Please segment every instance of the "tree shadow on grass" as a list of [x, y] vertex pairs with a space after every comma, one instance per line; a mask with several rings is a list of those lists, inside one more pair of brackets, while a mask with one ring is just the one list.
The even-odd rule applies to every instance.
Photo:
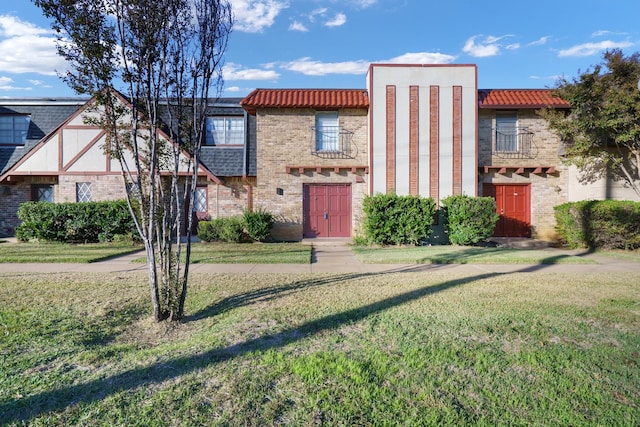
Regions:
[[[423, 297], [441, 292], [456, 287], [497, 276], [501, 273], [488, 273], [452, 280], [435, 285], [428, 286], [378, 301], [367, 305], [313, 320], [294, 328], [289, 328], [277, 333], [266, 335], [227, 347], [212, 349], [203, 353], [176, 358], [146, 367], [136, 368], [105, 378], [95, 379], [85, 383], [72, 385], [62, 385], [56, 389], [42, 392], [11, 402], [0, 404], [0, 411], [4, 423], [21, 423], [48, 411], [62, 411], [73, 405], [90, 403], [122, 391], [157, 383], [202, 369], [208, 366], [240, 357], [257, 350], [267, 350], [282, 347], [306, 338], [320, 332], [332, 330], [346, 324], [357, 322], [369, 316]], [[260, 298], [273, 298], [312, 286], [319, 286], [372, 275], [372, 273], [333, 276], [296, 282], [290, 285], [255, 291], [226, 299], [192, 316], [189, 320], [195, 320], [220, 313], [216, 310], [229, 310], [235, 307], [248, 304]], [[386, 274], [394, 272], [411, 271], [411, 269], [389, 270]]]

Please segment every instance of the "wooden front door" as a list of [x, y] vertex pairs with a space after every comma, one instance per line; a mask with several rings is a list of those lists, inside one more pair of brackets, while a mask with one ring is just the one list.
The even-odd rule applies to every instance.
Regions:
[[303, 202], [304, 220], [303, 229], [305, 238], [316, 237], [350, 237], [351, 231], [351, 186], [348, 184], [309, 184], [303, 186]]
[[483, 194], [494, 197], [496, 201], [496, 210], [500, 217], [494, 232], [494, 237], [531, 237], [530, 212], [530, 184], [484, 184]]

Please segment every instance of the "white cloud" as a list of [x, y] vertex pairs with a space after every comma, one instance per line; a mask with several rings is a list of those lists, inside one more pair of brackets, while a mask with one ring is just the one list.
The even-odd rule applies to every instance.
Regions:
[[550, 36], [544, 36], [532, 42], [528, 43], [528, 46], [540, 46], [546, 44], [547, 42], [550, 38]]
[[267, 69], [251, 69], [249, 68], [243, 69], [237, 64], [230, 63], [224, 66], [223, 71], [223, 77], [225, 81], [252, 80], [276, 80], [281, 76], [276, 71]]
[[612, 34], [612, 32], [608, 30], [598, 30], [600, 31], [596, 31], [591, 34], [592, 37], [600, 37], [606, 35]]
[[633, 43], [627, 41], [621, 42], [616, 42], [608, 40], [596, 43], [586, 43], [570, 47], [570, 48], [560, 50], [558, 54], [559, 57], [582, 57], [591, 56], [608, 49], [632, 47]]
[[309, 31], [307, 27], [302, 23], [298, 21], [295, 21], [291, 23], [289, 27], [289, 30], [294, 31], [305, 32]]
[[377, 3], [377, 0], [351, 0], [348, 2], [359, 8], [366, 8], [371, 6]]
[[0, 76], [0, 91], [6, 91], [13, 90], [11, 91], [20, 90], [31, 90], [31, 88], [27, 87], [19, 87], [13, 86], [13, 79], [10, 78], [5, 76]]
[[347, 20], [347, 18], [345, 14], [340, 12], [335, 15], [335, 17], [327, 21], [326, 21], [324, 25], [328, 27], [336, 27], [341, 26], [345, 24]]
[[[281, 68], [286, 70], [300, 73], [309, 76], [322, 76], [332, 74], [362, 75], [366, 73], [372, 61], [365, 60], [359, 60], [336, 62], [324, 62], [313, 60], [309, 57], [305, 57], [293, 61], [277, 64]], [[408, 53], [389, 59], [374, 61], [378, 63], [403, 64], [411, 64], [415, 63], [424, 64], [444, 64], [453, 62], [456, 58], [453, 56], [439, 53], [421, 52]]]
[[13, 16], [5, 15], [0, 15], [0, 71], [16, 73], [34, 73], [55, 76], [57, 71], [64, 71], [67, 67], [66, 61], [57, 54], [56, 41], [52, 31], [38, 27], [30, 23]]
[[366, 73], [369, 65], [369, 61], [360, 60], [328, 63], [324, 63], [319, 61], [315, 61], [308, 57], [304, 57], [296, 60], [280, 64], [281, 68], [291, 71], [298, 72], [310, 76], [323, 76], [329, 74], [354, 74], [354, 75]]
[[520, 48], [521, 47], [520, 43], [512, 43], [514, 44], [509, 44], [505, 46], [505, 49], [510, 50], [516, 50]]
[[279, 0], [230, 0], [235, 18], [234, 29], [241, 31], [255, 33], [261, 32], [266, 28], [272, 26], [280, 12], [288, 7], [288, 2]]
[[494, 36], [488, 36], [477, 42], [475, 40], [482, 36], [477, 35], [469, 38], [466, 42], [462, 51], [474, 57], [487, 57], [499, 55], [501, 46], [498, 42], [503, 38], [508, 36], [502, 36], [498, 37]]
[[457, 57], [440, 53], [422, 52], [416, 52], [414, 53], [407, 53], [387, 60], [379, 61], [379, 63], [408, 64], [445, 64], [453, 62]]
[[225, 87], [224, 91], [227, 92], [240, 92], [242, 89], [240, 87], [236, 86], [233, 86], [229, 87]]
[[315, 22], [317, 16], [325, 16], [328, 9], [326, 8], [317, 8], [312, 11], [308, 16], [309, 21], [311, 22]]

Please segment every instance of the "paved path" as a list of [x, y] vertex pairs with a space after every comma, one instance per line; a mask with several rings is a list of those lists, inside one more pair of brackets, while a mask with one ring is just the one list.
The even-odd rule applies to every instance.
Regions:
[[[584, 257], [592, 259], [596, 264], [545, 264], [535, 265], [513, 264], [397, 264], [364, 264], [359, 261], [347, 245], [348, 241], [336, 240], [306, 241], [313, 246], [311, 264], [192, 264], [189, 269], [193, 273], [357, 273], [445, 271], [467, 273], [556, 272], [575, 274], [618, 272], [638, 273], [638, 284], [640, 284], [640, 262], [636, 262], [585, 253]], [[18, 263], [14, 264], [0, 263], [0, 275], [11, 273], [44, 273], [71, 272], [146, 272], [146, 264], [135, 263], [131, 260], [141, 257], [141, 252], [90, 264], [43, 263]], [[550, 256], [562, 255], [570, 252], [549, 248]]]

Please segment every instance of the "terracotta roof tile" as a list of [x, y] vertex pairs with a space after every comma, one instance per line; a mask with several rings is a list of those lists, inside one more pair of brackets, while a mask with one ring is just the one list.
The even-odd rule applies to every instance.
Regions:
[[552, 89], [488, 89], [486, 90], [478, 90], [478, 104], [479, 108], [503, 109], [516, 108], [541, 108], [545, 107], [562, 108], [571, 108], [568, 102], [554, 95]]
[[256, 89], [241, 101], [241, 105], [250, 113], [254, 115], [257, 108], [303, 108], [326, 109], [351, 108], [369, 108], [369, 101], [367, 91], [363, 89]]

